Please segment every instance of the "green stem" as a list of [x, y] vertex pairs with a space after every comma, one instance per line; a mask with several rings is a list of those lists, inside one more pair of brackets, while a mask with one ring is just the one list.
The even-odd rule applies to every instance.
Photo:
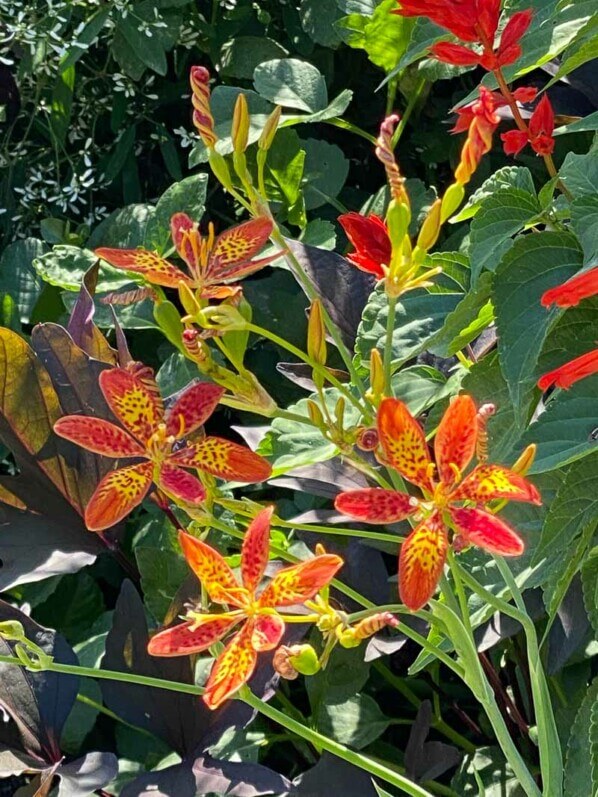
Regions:
[[418, 101], [427, 83], [426, 79], [422, 78], [419, 82], [409, 100], [404, 112], [401, 116], [399, 123], [394, 133], [392, 140], [393, 150], [397, 146], [403, 134], [407, 124]]
[[128, 722], [102, 704], [94, 700], [83, 694], [78, 694], [76, 699], [81, 703], [107, 716], [113, 720], [147, 737], [155, 740], [157, 737], [146, 729], [135, 725]]
[[295, 523], [287, 521], [275, 520], [274, 525], [278, 527], [289, 528], [305, 531], [324, 534], [353, 537], [357, 537], [365, 541], [370, 540], [376, 540], [396, 544], [400, 542], [400, 538], [396, 535], [387, 534], [383, 533], [353, 529], [307, 524]]
[[354, 124], [338, 117], [334, 117], [330, 119], [324, 120], [326, 123], [341, 129], [343, 129], [353, 133], [363, 138], [373, 145], [376, 146], [376, 137]]
[[391, 295], [388, 299], [388, 312], [386, 330], [386, 342], [383, 359], [385, 392], [388, 397], [392, 395], [391, 385], [392, 369], [392, 359], [393, 337], [396, 313], [397, 297]]

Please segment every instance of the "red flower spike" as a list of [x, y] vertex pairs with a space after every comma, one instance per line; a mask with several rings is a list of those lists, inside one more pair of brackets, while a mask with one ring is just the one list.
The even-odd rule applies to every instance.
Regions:
[[553, 370], [543, 375], [538, 381], [538, 387], [543, 391], [547, 390], [551, 385], [564, 389], [568, 389], [574, 384], [582, 379], [592, 375], [598, 372], [598, 348], [576, 358]]
[[227, 283], [241, 279], [261, 269], [279, 257], [281, 253], [257, 260], [252, 259], [265, 245], [272, 231], [273, 225], [271, 220], [264, 217], [258, 218], [233, 227], [216, 237], [210, 222], [207, 237], [202, 236], [196, 223], [183, 213], [176, 213], [171, 219], [171, 235], [178, 253], [187, 265], [188, 272], [183, 271], [155, 253], [141, 249], [127, 250], [100, 248], [94, 252], [114, 267], [139, 273], [150, 283], [164, 287], [177, 288], [182, 283], [199, 292], [200, 297], [205, 299], [230, 297], [238, 291], [238, 287]]
[[[478, 25], [480, 18], [478, 7], [482, 4], [481, 0], [399, 0], [399, 8], [393, 12], [405, 17], [424, 16], [436, 24], [450, 31], [458, 38], [464, 41], [475, 42], [479, 41], [480, 33]], [[484, 15], [484, 26], [487, 31], [491, 25], [493, 7], [501, 4], [495, 0], [491, 0], [492, 10]], [[490, 35], [494, 37], [494, 30]]]
[[341, 215], [338, 219], [355, 251], [347, 255], [347, 259], [362, 270], [374, 274], [378, 280], [384, 278], [385, 274], [383, 266], [389, 264], [391, 256], [392, 247], [385, 222], [374, 214], [366, 216], [353, 212]]
[[469, 66], [478, 65], [481, 61], [481, 55], [463, 46], [446, 42], [441, 42], [432, 46], [430, 50], [431, 54], [439, 61], [450, 64], [460, 66]]
[[114, 415], [126, 430], [108, 421], [88, 416], [73, 415], [60, 418], [53, 427], [57, 434], [89, 450], [114, 458], [142, 458], [145, 462], [111, 471], [101, 480], [88, 504], [85, 515], [86, 525], [91, 531], [101, 531], [120, 521], [144, 500], [153, 482], [168, 496], [192, 505], [205, 500], [206, 492], [198, 478], [184, 469], [203, 471], [234, 481], [262, 481], [270, 476], [271, 469], [266, 460], [246, 448], [226, 440], [209, 437], [197, 443], [188, 442], [187, 436], [204, 423], [214, 410], [223, 393], [222, 388], [206, 383], [192, 385], [180, 394], [172, 407], [165, 412], [161, 396], [152, 375], [133, 373], [127, 369], [115, 368], [100, 373], [99, 386]]
[[270, 522], [273, 509], [269, 507], [259, 512], [248, 528], [241, 552], [241, 584], [221, 554], [206, 543], [180, 531], [179, 537], [185, 557], [212, 601], [233, 608], [220, 614], [205, 614], [190, 609], [184, 623], [161, 631], [149, 641], [148, 650], [152, 655], [173, 656], [200, 652], [224, 636], [235, 625], [242, 624], [213, 665], [203, 697], [208, 708], [215, 709], [236, 692], [252, 675], [259, 653], [277, 648], [285, 629], [284, 619], [276, 610], [286, 606], [304, 603], [330, 582], [343, 562], [338, 556], [323, 554], [279, 571], [261, 593], [257, 593], [268, 560], [269, 550]]
[[[401, 599], [408, 608], [416, 610], [422, 607], [434, 593], [446, 559], [450, 526], [455, 530], [454, 547], [456, 551], [468, 544], [476, 544], [483, 548], [506, 555], [516, 555], [523, 550], [523, 543], [514, 531], [481, 507], [493, 500], [513, 500], [541, 504], [539, 492], [527, 479], [501, 466], [480, 462], [469, 474], [463, 475], [477, 451], [486, 446], [478, 446], [481, 430], [478, 410], [470, 396], [458, 396], [449, 406], [438, 427], [434, 446], [436, 466], [430, 458], [423, 431], [404, 404], [397, 399], [387, 398], [381, 402], [378, 412], [378, 432], [386, 463], [422, 490], [423, 497], [417, 498], [404, 493], [376, 488], [339, 493], [335, 501], [335, 508], [351, 517], [374, 524], [394, 522], [413, 514], [419, 523], [402, 545], [399, 560], [399, 583]], [[471, 503], [477, 504], [475, 509], [469, 508]], [[596, 367], [598, 371], [598, 349]]]
[[581, 272], [561, 285], [557, 286], [546, 291], [541, 298], [541, 304], [546, 307], [555, 304], [561, 308], [576, 306], [583, 299], [598, 295], [598, 266], [591, 269]]

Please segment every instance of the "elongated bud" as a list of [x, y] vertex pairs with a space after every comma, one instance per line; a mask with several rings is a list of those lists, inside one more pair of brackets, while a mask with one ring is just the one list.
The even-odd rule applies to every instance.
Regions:
[[309, 675], [315, 675], [320, 669], [320, 663], [316, 652], [312, 646], [308, 644], [285, 646], [280, 646], [276, 651], [273, 658], [273, 665], [275, 670], [283, 677], [289, 680], [295, 679], [298, 674]]
[[411, 218], [411, 213], [409, 205], [394, 199], [392, 199], [389, 205], [386, 217], [387, 228], [393, 251], [393, 257], [398, 249], [402, 252], [408, 240], [408, 230]]
[[307, 408], [310, 420], [317, 427], [321, 429], [326, 427], [326, 423], [322, 412], [318, 405], [312, 400], [308, 398], [307, 403]]
[[486, 403], [480, 407], [477, 413], [477, 428], [478, 426], [476, 445], [476, 456], [480, 462], [485, 462], [488, 458], [488, 444], [489, 442], [487, 428], [487, 420], [494, 415], [496, 411], [495, 405], [491, 403]]
[[442, 198], [441, 213], [441, 225], [458, 210], [463, 200], [465, 193], [464, 186], [455, 182], [449, 186]]
[[203, 142], [208, 149], [212, 149], [217, 142], [217, 138], [214, 127], [214, 120], [211, 113], [210, 104], [209, 72], [206, 68], [199, 66], [193, 66], [190, 72], [190, 82], [192, 90], [192, 102], [194, 110], [193, 117], [193, 122]]
[[399, 621], [394, 615], [389, 612], [382, 612], [373, 615], [361, 621], [354, 626], [337, 631], [338, 640], [342, 647], [351, 648], [358, 646], [364, 640], [372, 636], [387, 626], [395, 628], [399, 626]]
[[395, 126], [399, 121], [399, 115], [393, 114], [384, 119], [380, 127], [379, 135], [376, 141], [376, 146], [375, 153], [377, 157], [383, 164], [385, 169], [392, 198], [396, 200], [399, 204], [403, 204], [409, 207], [409, 197], [405, 188], [405, 180], [401, 175], [398, 165], [394, 156], [392, 141]]
[[198, 364], [203, 364], [210, 360], [209, 348], [201, 338], [199, 331], [193, 328], [188, 328], [183, 331], [182, 336], [182, 341], [187, 357]]
[[385, 379], [383, 362], [381, 354], [377, 348], [372, 348], [370, 355], [370, 383], [375, 403], [378, 403], [385, 391]]
[[537, 448], [536, 444], [531, 444], [527, 446], [511, 468], [512, 471], [520, 475], [525, 476], [531, 467], [535, 459]]
[[233, 185], [229, 168], [225, 158], [219, 153], [214, 148], [209, 151], [209, 156], [208, 160], [211, 171], [224, 188], [231, 192]]
[[442, 199], [437, 199], [433, 204], [421, 227], [416, 246], [421, 250], [425, 252], [429, 251], [436, 242], [440, 233], [441, 225], [441, 213]]
[[315, 299], [312, 304], [310, 309], [308, 322], [307, 348], [309, 357], [320, 365], [325, 365], [327, 357], [327, 349], [325, 335], [325, 328], [324, 324], [321, 304], [319, 300]]
[[247, 149], [250, 124], [250, 118], [246, 99], [244, 94], [240, 93], [237, 97], [234, 109], [231, 134], [234, 151], [237, 153], [242, 153]]
[[190, 318], [194, 318], [201, 309], [201, 308], [193, 292], [186, 283], [181, 281], [178, 288], [179, 298], [184, 309]]
[[272, 145], [274, 138], [276, 134], [282, 110], [281, 106], [276, 106], [274, 110], [270, 115], [267, 120], [258, 141], [258, 150], [265, 151], [269, 150]]
[[338, 428], [342, 430], [344, 427], [344, 419], [346, 406], [346, 402], [344, 396], [340, 396], [337, 401], [335, 407], [335, 417], [337, 422]]

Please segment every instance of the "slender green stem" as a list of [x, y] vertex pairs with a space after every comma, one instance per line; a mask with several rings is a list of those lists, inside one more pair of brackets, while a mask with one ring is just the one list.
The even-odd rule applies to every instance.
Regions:
[[157, 737], [149, 731], [141, 727], [128, 722], [102, 704], [94, 700], [83, 694], [78, 694], [76, 699], [81, 703], [107, 716], [117, 722], [151, 739], [156, 739]]
[[365, 541], [370, 540], [377, 540], [397, 544], [401, 539], [396, 535], [374, 532], [368, 529], [367, 531], [361, 530], [311, 524], [303, 524], [286, 521], [276, 520], [273, 524], [278, 527], [288, 528], [317, 533], [340, 536], [357, 537]]
[[454, 552], [450, 545], [447, 554], [447, 560], [453, 576], [456, 591], [459, 603], [462, 621], [470, 637], [473, 638], [473, 632], [470, 619], [468, 606], [462, 580], [460, 574], [460, 569], [457, 565]]
[[403, 134], [407, 124], [419, 99], [427, 84], [426, 78], [422, 78], [419, 82], [410, 98], [392, 138], [392, 145], [395, 149]]
[[325, 120], [326, 123], [341, 129], [343, 129], [353, 133], [363, 138], [373, 145], [376, 146], [376, 137], [354, 124], [338, 117], [333, 117], [333, 118]]
[[397, 297], [393, 296], [388, 296], [388, 311], [386, 331], [386, 342], [383, 359], [385, 392], [388, 397], [392, 395], [391, 385], [392, 367], [393, 337], [396, 313]]

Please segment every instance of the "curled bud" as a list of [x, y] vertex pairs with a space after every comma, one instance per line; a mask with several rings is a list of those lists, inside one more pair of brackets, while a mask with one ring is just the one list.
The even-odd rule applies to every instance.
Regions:
[[183, 331], [182, 336], [182, 341], [185, 352], [188, 358], [199, 364], [204, 363], [210, 358], [209, 350], [204, 341], [201, 339], [199, 331], [193, 328], [188, 328]]
[[417, 242], [417, 247], [424, 252], [428, 252], [436, 242], [440, 233], [441, 225], [441, 213], [442, 199], [437, 199], [432, 205], [421, 227]]
[[321, 303], [318, 299], [314, 299], [310, 309], [308, 321], [307, 348], [309, 357], [317, 363], [321, 365], [325, 365], [327, 357], [327, 351], [325, 335], [325, 329]]
[[396, 113], [385, 118], [380, 127], [379, 135], [376, 141], [376, 146], [375, 153], [377, 157], [383, 164], [385, 169], [392, 198], [396, 200], [399, 204], [410, 206], [409, 197], [405, 188], [405, 179], [401, 175], [398, 165], [394, 156], [392, 140], [396, 124], [399, 122], [399, 117]]
[[250, 123], [250, 118], [246, 99], [244, 94], [240, 93], [237, 97], [234, 109], [231, 134], [234, 152], [242, 153], [247, 149]]
[[267, 120], [258, 141], [258, 150], [265, 151], [269, 150], [273, 142], [278, 126], [282, 110], [281, 106], [276, 106], [274, 110], [270, 115]]
[[488, 458], [488, 441], [487, 420], [495, 414], [496, 408], [494, 404], [490, 403], [486, 403], [480, 407], [477, 413], [477, 422], [478, 430], [476, 444], [476, 456], [480, 462], [485, 462]]
[[357, 431], [356, 446], [363, 451], [373, 451], [379, 446], [379, 436], [376, 428], [359, 427]]
[[398, 627], [399, 621], [394, 615], [389, 612], [380, 612], [362, 620], [354, 626], [337, 631], [338, 640], [342, 647], [349, 648], [356, 647], [364, 640], [372, 636], [386, 626], [394, 628]]
[[203, 142], [208, 149], [212, 149], [217, 142], [217, 138], [214, 127], [214, 120], [211, 113], [210, 104], [209, 72], [205, 67], [197, 66], [193, 66], [190, 72], [190, 82], [192, 90], [192, 102], [194, 110], [193, 117], [193, 122]]
[[299, 674], [308, 675], [314, 675], [320, 670], [320, 663], [316, 652], [312, 646], [308, 644], [302, 644], [300, 645], [286, 646], [282, 645], [275, 651], [273, 659], [273, 664], [275, 671], [287, 680], [294, 680]]

